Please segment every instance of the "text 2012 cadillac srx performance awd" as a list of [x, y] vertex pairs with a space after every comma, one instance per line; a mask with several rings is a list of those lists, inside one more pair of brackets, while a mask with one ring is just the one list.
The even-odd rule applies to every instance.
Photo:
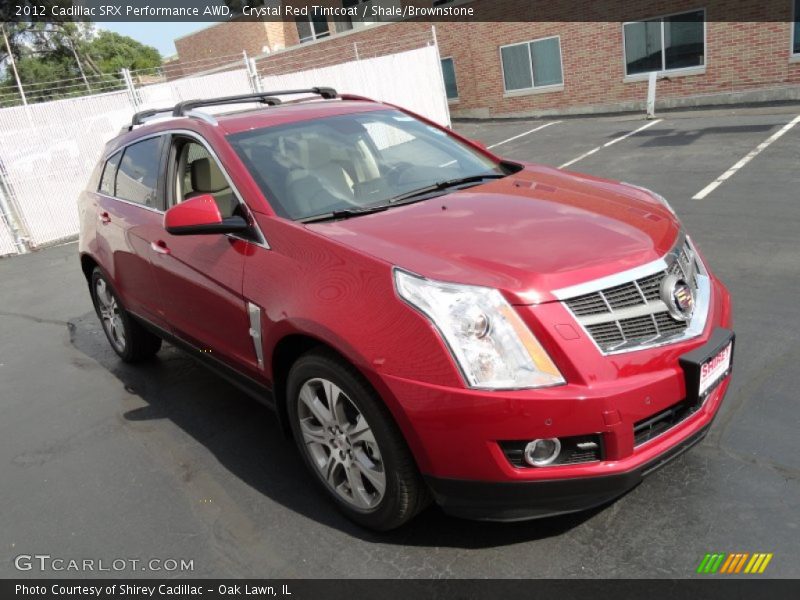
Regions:
[[[154, 356], [164, 338], [189, 352], [275, 410], [286, 432], [292, 435], [313, 477], [347, 516], [368, 527], [385, 530], [405, 523], [433, 499], [449, 514], [478, 519], [517, 520], [581, 510], [612, 500], [705, 435], [729, 385], [734, 339], [729, 296], [663, 197], [632, 185], [499, 158], [481, 146], [404, 109], [322, 88], [179, 103], [167, 111], [137, 113], [130, 128], [110, 142], [80, 201], [80, 257], [98, 315], [111, 345], [123, 360], [134, 362]], [[200, 108], [245, 102], [265, 106], [213, 116]], [[293, 94], [302, 94], [299, 101], [280, 102]]]

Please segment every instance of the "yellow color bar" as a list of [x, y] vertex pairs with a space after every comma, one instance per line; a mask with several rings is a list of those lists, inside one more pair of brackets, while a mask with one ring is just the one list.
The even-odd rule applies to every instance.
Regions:
[[745, 568], [744, 573], [748, 574], [752, 572], [757, 565], [761, 560], [762, 554], [758, 553], [753, 554], [751, 559]]
[[763, 573], [771, 560], [773, 556], [773, 553], [769, 553], [765, 555], [765, 558], [761, 564], [758, 573]]

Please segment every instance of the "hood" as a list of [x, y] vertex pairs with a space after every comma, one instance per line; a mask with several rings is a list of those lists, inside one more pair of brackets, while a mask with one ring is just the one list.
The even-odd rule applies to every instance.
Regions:
[[625, 184], [561, 171], [547, 167], [531, 165], [512, 175], [461, 191], [366, 216], [307, 226], [320, 234], [407, 270], [432, 279], [498, 288], [515, 304], [532, 304], [555, 300], [552, 291], [616, 273], [654, 261], [668, 252], [676, 241], [681, 226], [672, 213], [645, 191]]

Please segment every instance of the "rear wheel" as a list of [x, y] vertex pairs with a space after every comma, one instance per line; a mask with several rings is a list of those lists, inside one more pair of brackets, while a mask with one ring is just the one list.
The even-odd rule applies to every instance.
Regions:
[[104, 331], [112, 347], [122, 360], [131, 363], [143, 361], [155, 355], [161, 347], [162, 340], [146, 329], [131, 316], [122, 306], [116, 293], [98, 267], [92, 272], [91, 285], [92, 297], [97, 314], [100, 319]]
[[429, 494], [403, 438], [381, 400], [355, 369], [332, 353], [321, 350], [314, 350], [302, 356], [290, 370], [287, 385], [289, 417], [294, 437], [309, 469], [336, 504], [349, 518], [364, 526], [377, 530], [387, 530], [398, 527], [416, 515], [429, 501]]

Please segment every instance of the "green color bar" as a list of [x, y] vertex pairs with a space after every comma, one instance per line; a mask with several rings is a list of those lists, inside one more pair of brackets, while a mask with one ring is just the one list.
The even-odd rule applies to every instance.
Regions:
[[721, 565], [726, 556], [726, 553], [722, 553], [717, 556], [718, 557], [714, 563], [710, 568], [710, 571], [712, 574], [717, 572], [717, 571]]
[[706, 553], [704, 557], [697, 569], [696, 573], [701, 573], [705, 572], [705, 568], [711, 557], [711, 554]]

